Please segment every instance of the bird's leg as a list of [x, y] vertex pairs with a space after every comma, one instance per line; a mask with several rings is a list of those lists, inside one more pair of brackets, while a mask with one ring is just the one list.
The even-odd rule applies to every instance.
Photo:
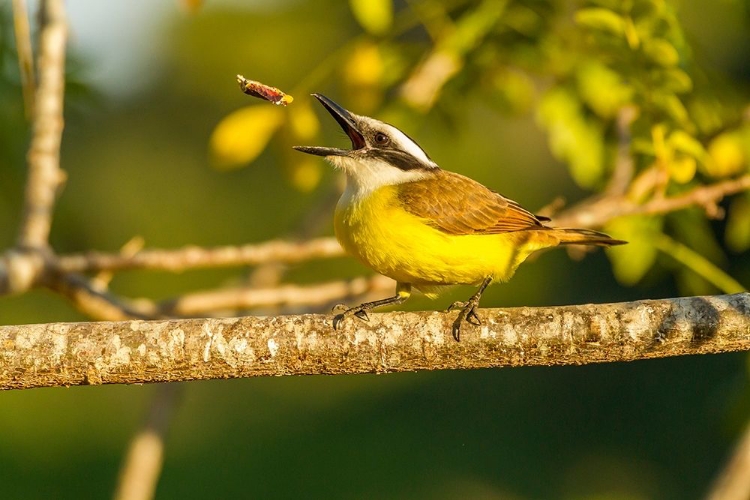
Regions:
[[[341, 313], [334, 316], [333, 321], [333, 329], [338, 329], [344, 319], [349, 316], [355, 316], [365, 321], [369, 320], [367, 311], [384, 306], [398, 304], [402, 303], [408, 299], [411, 293], [411, 284], [407, 283], [397, 283], [396, 292], [394, 296], [387, 298], [364, 303], [355, 307], [346, 309]], [[346, 307], [342, 303], [333, 308], [334, 312]]]
[[481, 322], [476, 312], [483, 292], [492, 281], [492, 277], [486, 277], [477, 290], [466, 302], [455, 302], [447, 309], [450, 311], [457, 308], [461, 309], [457, 318], [454, 322], [452, 328], [452, 333], [455, 340], [460, 342], [460, 331], [462, 322], [465, 321], [474, 325], [481, 325]]

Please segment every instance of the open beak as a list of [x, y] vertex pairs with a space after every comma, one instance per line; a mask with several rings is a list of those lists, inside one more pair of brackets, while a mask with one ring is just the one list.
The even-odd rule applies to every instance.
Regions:
[[[352, 143], [352, 150], [356, 150], [365, 147], [365, 140], [358, 128], [355, 121], [350, 113], [330, 99], [320, 94], [311, 94], [316, 97], [338, 123], [350, 139]], [[326, 147], [306, 146], [294, 146], [293, 149], [306, 153], [321, 156], [345, 156], [349, 154], [350, 150]]]

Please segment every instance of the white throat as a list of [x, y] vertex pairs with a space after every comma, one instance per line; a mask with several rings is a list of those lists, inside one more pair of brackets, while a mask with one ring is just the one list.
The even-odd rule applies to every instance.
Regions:
[[363, 197], [382, 187], [390, 185], [396, 185], [423, 179], [429, 176], [430, 172], [422, 170], [413, 170], [405, 171], [380, 160], [374, 159], [363, 160], [344, 156], [331, 156], [326, 158], [330, 163], [346, 172], [347, 182], [343, 198], [354, 200]]

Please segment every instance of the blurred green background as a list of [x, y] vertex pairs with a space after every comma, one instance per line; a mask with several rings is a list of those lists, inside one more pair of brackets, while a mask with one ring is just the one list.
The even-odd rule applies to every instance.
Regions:
[[[702, 497], [745, 423], [749, 406], [746, 355], [735, 354], [580, 367], [511, 369], [365, 376], [295, 377], [186, 383], [166, 442], [166, 459], [156, 498], [339, 498], [682, 499]], [[69, 177], [55, 214], [51, 243], [58, 252], [117, 249], [137, 234], [151, 247], [207, 246], [258, 242], [298, 232], [307, 215], [337, 188], [338, 174], [320, 162], [310, 166], [288, 149], [294, 138], [284, 131], [245, 169], [225, 169], [208, 148], [212, 131], [227, 114], [251, 103], [237, 88], [235, 73], [294, 92], [295, 102], [284, 113], [314, 105], [307, 92], [322, 92], [355, 112], [377, 114], [381, 102], [342, 79], [331, 54], [366, 40], [347, 3], [330, 1], [240, 2], [210, 1], [194, 14], [172, 2], [80, 1], [68, 2], [71, 27], [62, 164]], [[99, 498], [111, 496], [126, 445], [147, 410], [155, 386], [111, 386], [7, 392], [0, 394], [0, 498]], [[561, 196], [573, 202], [587, 195], [549, 151], [547, 139], [522, 97], [488, 104], [482, 94], [467, 93], [439, 103], [425, 115], [391, 108], [383, 115], [409, 132], [441, 166], [473, 177], [534, 210]], [[670, 272], [676, 264], [662, 259], [634, 288], [618, 284], [602, 251], [576, 261], [561, 251], [545, 253], [520, 269], [513, 281], [486, 291], [483, 306], [544, 305], [601, 302], [675, 296], [688, 291]], [[710, 71], [722, 74], [737, 93], [746, 90], [750, 71], [750, 20], [745, 2], [688, 0], [678, 3], [677, 13], [696, 56]], [[0, 5], [0, 71], [0, 249], [13, 245], [21, 206], [28, 136], [13, 50], [9, 5]], [[129, 272], [116, 275], [111, 289], [126, 296], [159, 299], [242, 281], [247, 270], [229, 269], [183, 273]], [[0, 325], [87, 319], [50, 292], [36, 291], [21, 296], [0, 298]], [[300, 283], [355, 277], [369, 272], [348, 258], [291, 267], [284, 281]], [[346, 144], [335, 123], [316, 107], [322, 135], [311, 134], [310, 145]], [[722, 265], [745, 286], [750, 282], [748, 253], [727, 253]], [[427, 34], [405, 29], [398, 48], [416, 62]], [[433, 303], [421, 297], [407, 306], [415, 309], [445, 307], [470, 291], [461, 288]], [[310, 235], [333, 234], [329, 216], [317, 227], [304, 228]], [[398, 62], [385, 62], [384, 71], [398, 71]], [[471, 74], [459, 77], [459, 85], [471, 85]], [[722, 232], [722, 221], [709, 226]]]

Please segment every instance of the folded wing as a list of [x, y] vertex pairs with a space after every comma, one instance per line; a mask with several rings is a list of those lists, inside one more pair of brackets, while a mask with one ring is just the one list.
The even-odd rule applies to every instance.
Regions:
[[403, 184], [399, 186], [399, 197], [407, 211], [418, 217], [425, 219], [428, 224], [446, 233], [456, 235], [481, 234], [493, 234], [534, 229], [544, 229], [542, 221], [548, 219], [536, 216], [519, 205], [473, 180], [458, 174], [440, 170], [427, 179]]

